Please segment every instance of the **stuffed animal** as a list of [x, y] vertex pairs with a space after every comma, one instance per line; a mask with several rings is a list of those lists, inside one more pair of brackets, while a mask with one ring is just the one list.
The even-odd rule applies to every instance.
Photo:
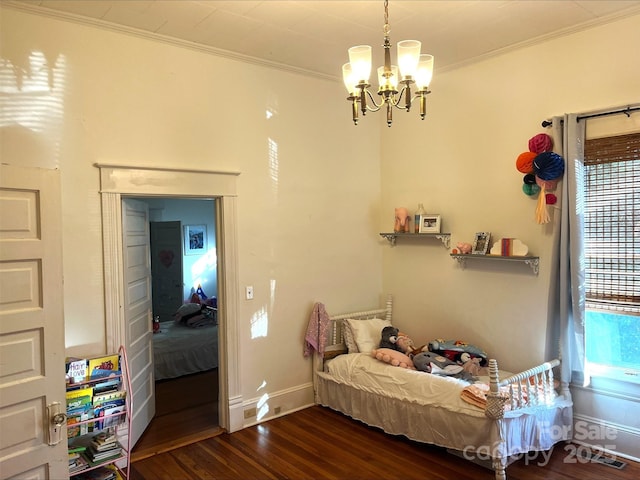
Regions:
[[397, 351], [402, 352], [401, 348], [399, 347], [397, 343], [399, 332], [398, 328], [391, 326], [387, 326], [382, 329], [381, 334], [381, 339], [379, 345], [380, 348], [385, 348], [392, 349]]
[[464, 242], [458, 242], [456, 246], [461, 254], [470, 254], [472, 250], [472, 246], [470, 243]]
[[416, 369], [424, 372], [442, 375], [456, 375], [463, 371], [463, 367], [445, 357], [429, 351], [419, 353], [413, 357], [413, 362]]
[[385, 348], [380, 348], [372, 350], [372, 356], [377, 359], [381, 361], [389, 364], [393, 366], [415, 370], [414, 365], [412, 361], [408, 356], [403, 353], [393, 349]]
[[475, 377], [480, 376], [489, 376], [489, 367], [480, 367], [480, 358], [476, 357], [474, 358], [470, 357], [466, 352], [462, 354], [461, 358], [466, 358], [462, 366], [464, 371]]
[[418, 354], [413, 357], [414, 366], [418, 370], [437, 375], [446, 376], [453, 376], [460, 379], [471, 382], [475, 381], [476, 379], [473, 375], [465, 371], [463, 367], [448, 359], [447, 358], [432, 352], [426, 351]]
[[399, 348], [399, 350], [403, 352], [411, 358], [414, 355], [427, 350], [426, 344], [419, 347], [416, 347], [412, 339], [407, 335], [401, 332], [400, 331], [397, 337], [396, 344]]
[[428, 350], [448, 358], [448, 359], [461, 365], [466, 362], [462, 359], [462, 354], [467, 353], [470, 358], [480, 358], [480, 366], [486, 366], [488, 363], [487, 354], [479, 347], [460, 340], [447, 340], [437, 339], [428, 343]]

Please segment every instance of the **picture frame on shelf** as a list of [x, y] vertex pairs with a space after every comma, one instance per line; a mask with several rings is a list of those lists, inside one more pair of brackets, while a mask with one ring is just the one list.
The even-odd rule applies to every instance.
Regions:
[[206, 251], [207, 242], [206, 225], [184, 225], [184, 247], [185, 255], [193, 255], [204, 254]]
[[441, 215], [435, 214], [421, 214], [419, 217], [419, 226], [418, 233], [441, 233]]
[[476, 232], [472, 248], [472, 254], [481, 255], [486, 255], [489, 249], [490, 243], [490, 232]]

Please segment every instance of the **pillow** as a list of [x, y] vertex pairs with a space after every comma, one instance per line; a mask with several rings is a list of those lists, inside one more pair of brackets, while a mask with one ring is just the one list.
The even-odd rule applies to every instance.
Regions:
[[342, 334], [344, 343], [347, 347], [348, 353], [358, 353], [359, 351], [349, 324], [348, 324], [346, 320], [342, 322]]
[[416, 369], [411, 358], [405, 354], [396, 350], [391, 349], [387, 348], [379, 348], [371, 351], [373, 357], [385, 363], [387, 363], [393, 366], [414, 370]]
[[[346, 328], [343, 331], [343, 335], [350, 353], [360, 352], [365, 353], [369, 353], [374, 349], [378, 347], [381, 339], [381, 331], [386, 326], [392, 326], [390, 321], [377, 318], [363, 320], [349, 319], [344, 320], [343, 324]], [[350, 334], [353, 342], [351, 347], [346, 339]], [[349, 330], [349, 334], [344, 335], [347, 330]], [[358, 350], [352, 351], [355, 347]]]

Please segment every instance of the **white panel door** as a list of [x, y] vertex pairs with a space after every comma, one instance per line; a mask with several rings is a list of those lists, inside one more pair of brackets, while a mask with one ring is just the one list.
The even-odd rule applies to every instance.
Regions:
[[63, 414], [66, 410], [65, 389], [65, 357], [63, 312], [60, 179], [58, 171], [0, 165], [0, 479], [63, 479], [68, 477], [66, 423], [57, 428], [58, 442], [54, 445], [56, 435], [50, 436], [48, 405], [57, 403]]
[[131, 430], [131, 441], [134, 446], [155, 414], [155, 389], [153, 371], [152, 308], [149, 225], [148, 204], [131, 199], [122, 199], [124, 287], [124, 312], [126, 345], [130, 367], [132, 390], [133, 412]]

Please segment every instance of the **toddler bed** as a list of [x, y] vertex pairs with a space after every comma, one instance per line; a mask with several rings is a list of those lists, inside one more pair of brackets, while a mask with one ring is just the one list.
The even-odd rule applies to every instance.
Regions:
[[444, 447], [469, 460], [490, 462], [497, 480], [506, 480], [506, 467], [523, 453], [549, 450], [555, 443], [572, 439], [572, 404], [567, 383], [560, 381], [560, 393], [556, 392], [553, 371], [560, 361], [553, 360], [514, 375], [507, 375], [499, 371], [496, 359], [489, 359], [489, 377], [478, 379], [488, 385], [473, 386], [464, 380], [391, 366], [373, 358], [370, 352], [380, 340], [381, 325], [390, 324], [392, 319], [392, 298], [388, 297], [385, 308], [332, 316], [319, 327], [328, 331], [324, 348], [319, 347], [314, 355], [314, 387], [316, 403], [333, 409], [391, 434], [404, 435], [410, 439]]

